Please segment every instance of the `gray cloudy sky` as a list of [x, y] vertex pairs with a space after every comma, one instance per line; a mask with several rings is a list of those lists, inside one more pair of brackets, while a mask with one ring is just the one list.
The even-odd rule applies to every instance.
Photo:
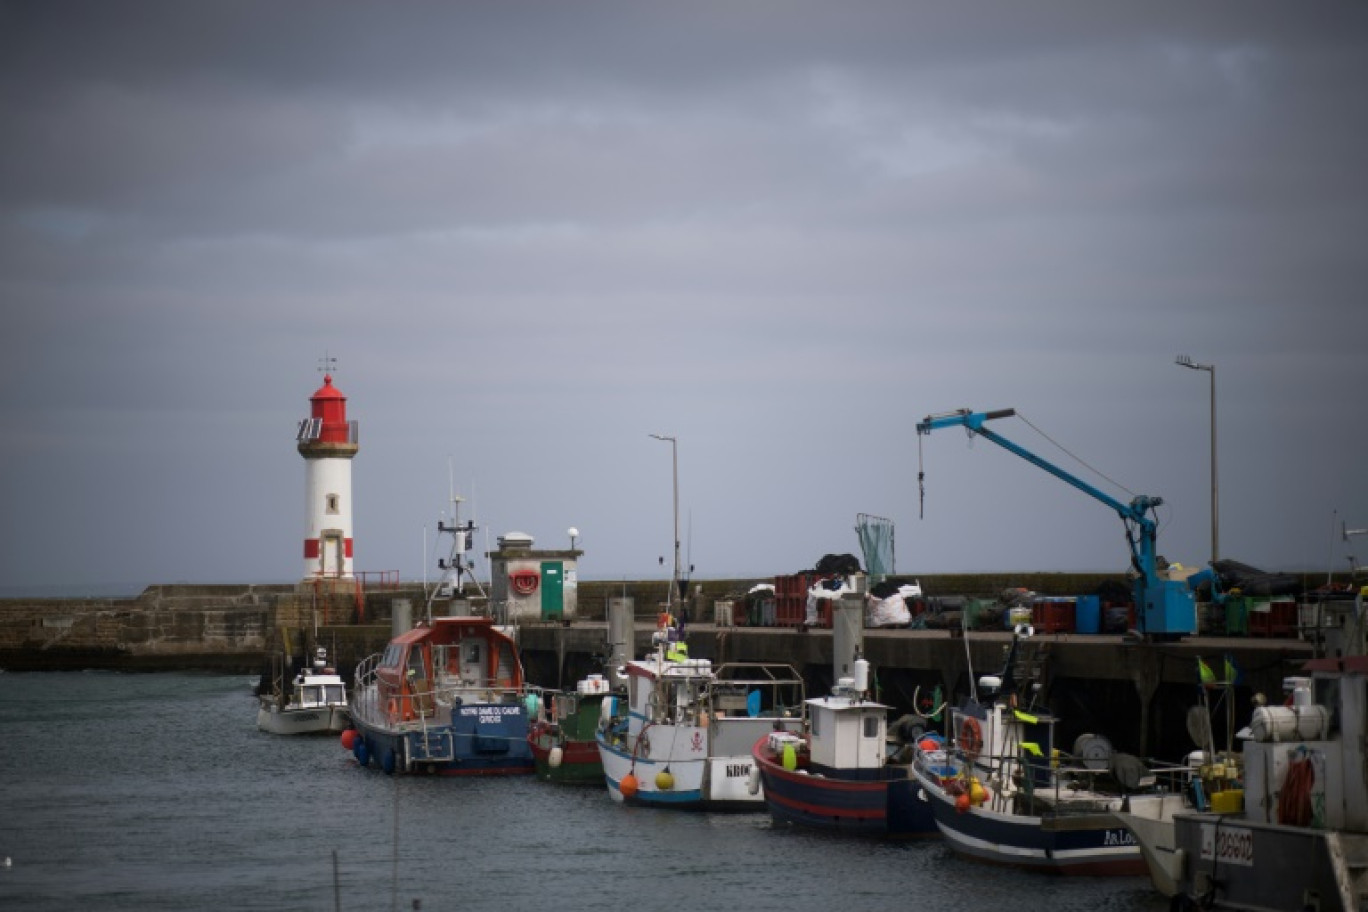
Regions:
[[1209, 376], [1174, 365], [1178, 353], [1217, 366], [1222, 555], [1271, 569], [1347, 567], [1334, 523], [1368, 526], [1365, 348], [1368, 344], [1368, 9], [1362, 3], [472, 2], [175, 2], [0, 2], [0, 302], [0, 586], [291, 580], [302, 575], [304, 467], [293, 438], [328, 352], [362, 437], [353, 468], [357, 569], [422, 576], [451, 473], [490, 535], [523, 530], [550, 548], [578, 526], [586, 578], [653, 577], [671, 552], [671, 448], [648, 433], [677, 435], [683, 549], [702, 577], [796, 573], [829, 552], [858, 552], [853, 525], [861, 511], [895, 520], [898, 571], [1124, 570], [1128, 556], [1116, 514], [996, 446], [949, 429], [918, 440], [917, 419], [959, 407], [1020, 410], [994, 429], [1117, 495], [1162, 495], [1160, 552], [1196, 565], [1210, 556]]

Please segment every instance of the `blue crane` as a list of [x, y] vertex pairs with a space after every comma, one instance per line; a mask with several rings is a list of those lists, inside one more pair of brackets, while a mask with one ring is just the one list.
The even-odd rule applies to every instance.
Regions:
[[1140, 632], [1153, 639], [1176, 639], [1197, 632], [1195, 595], [1187, 583], [1161, 578], [1158, 573], [1156, 543], [1157, 523], [1151, 514], [1163, 501], [1157, 496], [1139, 495], [1125, 504], [987, 428], [984, 422], [1016, 415], [1014, 408], [979, 413], [963, 409], [947, 414], [927, 417], [916, 425], [917, 434], [929, 435], [935, 429], [960, 426], [995, 443], [1112, 508], [1124, 521], [1135, 574], [1133, 590]]

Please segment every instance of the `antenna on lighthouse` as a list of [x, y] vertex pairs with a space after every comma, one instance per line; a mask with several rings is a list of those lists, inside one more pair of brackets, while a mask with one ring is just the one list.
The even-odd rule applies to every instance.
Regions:
[[319, 364], [318, 371], [327, 374], [335, 373], [337, 369], [337, 358], [330, 355], [325, 348], [325, 356], [319, 359]]

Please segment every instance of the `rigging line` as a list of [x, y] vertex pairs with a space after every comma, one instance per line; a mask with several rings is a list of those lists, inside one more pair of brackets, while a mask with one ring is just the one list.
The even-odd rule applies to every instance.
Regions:
[[924, 519], [924, 496], [925, 494], [924, 485], [923, 452], [922, 435], [917, 433], [918, 451], [918, 471], [919, 505], [919, 519]]
[[1015, 415], [1057, 448], [1102, 479], [1124, 491], [1132, 497], [1136, 496], [1135, 492], [1099, 471], [1075, 454], [1060, 444], [1036, 426], [1018, 410]]

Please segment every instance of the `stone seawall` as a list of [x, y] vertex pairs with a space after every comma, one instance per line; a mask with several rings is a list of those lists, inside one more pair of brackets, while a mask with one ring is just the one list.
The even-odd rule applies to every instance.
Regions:
[[266, 657], [299, 640], [288, 632], [363, 623], [381, 613], [388, 624], [390, 600], [404, 590], [359, 594], [353, 582], [341, 586], [317, 587], [305, 584], [154, 585], [132, 599], [0, 599], [0, 667], [9, 670], [51, 670], [89, 668], [141, 671], [180, 669], [255, 672], [261, 668]]
[[[414, 620], [421, 617], [425, 600], [421, 584], [400, 584], [362, 591], [354, 581], [329, 581], [320, 583], [276, 584], [152, 585], [132, 599], [0, 599], [0, 669], [21, 670], [104, 668], [123, 670], [206, 669], [256, 672], [270, 656], [285, 652], [298, 657], [304, 633], [327, 629], [327, 642], [335, 643], [338, 664], [349, 664], [374, 650], [377, 637], [383, 645], [395, 600], [408, 599]], [[922, 576], [919, 580], [927, 593], [989, 598], [1007, 588], [1024, 587], [1048, 596], [1089, 592], [1115, 576], [1064, 574], [993, 574], [953, 576]], [[578, 595], [579, 619], [602, 622], [610, 599], [625, 596], [634, 600], [639, 617], [651, 618], [668, 597], [668, 579], [639, 581], [580, 581]], [[741, 598], [757, 583], [774, 582], [772, 578], [694, 581], [688, 588], [697, 621], [710, 619], [716, 599]]]

